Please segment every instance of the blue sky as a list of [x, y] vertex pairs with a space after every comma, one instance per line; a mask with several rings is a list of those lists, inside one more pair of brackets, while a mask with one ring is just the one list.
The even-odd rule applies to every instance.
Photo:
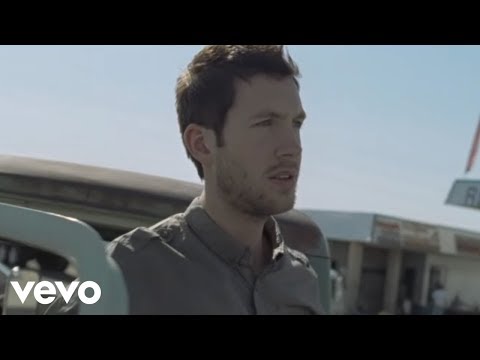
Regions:
[[[480, 158], [470, 175], [463, 173], [480, 112], [480, 46], [300, 46], [290, 45], [289, 51], [301, 68], [302, 97], [308, 116], [303, 132], [304, 158], [298, 192], [297, 208], [310, 208], [372, 212], [480, 231], [480, 212], [445, 205], [444, 201], [455, 178], [480, 178]], [[193, 164], [186, 158], [176, 121], [174, 101], [175, 78], [201, 46], [174, 46], [0, 46], [0, 153], [20, 155], [111, 167], [199, 182]]]

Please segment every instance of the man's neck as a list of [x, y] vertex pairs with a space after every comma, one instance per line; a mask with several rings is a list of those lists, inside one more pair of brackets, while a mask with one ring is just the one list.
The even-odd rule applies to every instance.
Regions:
[[269, 244], [270, 242], [264, 235], [265, 224], [268, 218], [260, 218], [248, 215], [234, 208], [218, 196], [207, 196], [204, 190], [201, 196], [201, 202], [206, 211], [213, 220], [237, 242], [249, 248], [252, 255], [252, 267], [256, 270], [260, 271], [271, 256], [272, 248]]

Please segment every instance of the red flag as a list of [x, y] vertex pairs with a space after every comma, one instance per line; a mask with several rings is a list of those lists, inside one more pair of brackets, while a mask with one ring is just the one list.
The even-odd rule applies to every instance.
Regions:
[[470, 152], [467, 164], [466, 171], [464, 172], [468, 173], [472, 168], [474, 164], [476, 157], [480, 141], [480, 118], [479, 120], [476, 131], [475, 135]]

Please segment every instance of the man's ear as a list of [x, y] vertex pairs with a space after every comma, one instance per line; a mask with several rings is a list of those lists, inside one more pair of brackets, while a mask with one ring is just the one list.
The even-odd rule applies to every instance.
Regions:
[[210, 164], [212, 156], [212, 151], [214, 147], [214, 136], [213, 131], [205, 128], [197, 124], [189, 124], [185, 130], [183, 134], [183, 142], [191, 156], [205, 166]]

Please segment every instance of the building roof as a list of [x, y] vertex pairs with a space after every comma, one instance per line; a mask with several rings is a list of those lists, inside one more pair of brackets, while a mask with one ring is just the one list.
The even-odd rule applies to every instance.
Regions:
[[327, 239], [331, 240], [363, 243], [386, 248], [399, 248], [414, 251], [455, 255], [480, 257], [480, 233], [462, 229], [416, 221], [382, 214], [337, 211], [302, 209], [322, 230]]

